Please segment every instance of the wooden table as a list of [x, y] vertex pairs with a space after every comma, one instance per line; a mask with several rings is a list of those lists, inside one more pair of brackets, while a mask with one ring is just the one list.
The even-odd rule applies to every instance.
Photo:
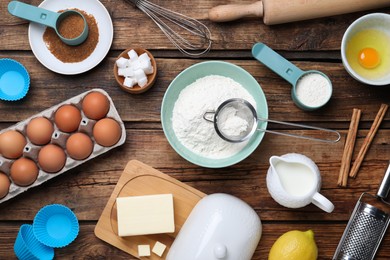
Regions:
[[[211, 53], [200, 59], [189, 59], [176, 50], [150, 19], [145, 14], [122, 1], [102, 0], [113, 20], [115, 33], [112, 47], [106, 58], [96, 67], [88, 72], [75, 76], [67, 76], [54, 73], [40, 64], [31, 51], [27, 36], [28, 23], [8, 14], [6, 7], [9, 1], [1, 0], [0, 31], [0, 57], [18, 60], [25, 65], [31, 76], [30, 92], [23, 100], [16, 102], [0, 102], [0, 128], [4, 129], [41, 111], [88, 90], [98, 87], [107, 91], [112, 98], [126, 127], [127, 139], [125, 144], [5, 203], [0, 206], [0, 259], [14, 259], [13, 246], [20, 224], [30, 223], [39, 209], [47, 204], [56, 203], [65, 204], [75, 212], [80, 222], [80, 233], [76, 241], [66, 248], [56, 250], [56, 259], [136, 259], [100, 240], [93, 233], [95, 225], [127, 162], [132, 159], [139, 160], [207, 194], [222, 192], [239, 197], [255, 209], [263, 222], [263, 233], [253, 259], [266, 259], [273, 243], [282, 233], [295, 229], [302, 230], [313, 229], [319, 250], [319, 259], [331, 259], [356, 202], [362, 192], [367, 191], [375, 194], [390, 159], [390, 113], [387, 114], [366, 156], [356, 179], [349, 180], [348, 188], [339, 188], [337, 184], [340, 162], [353, 108], [361, 108], [362, 114], [353, 161], [362, 144], [381, 103], [390, 103], [390, 89], [386, 87], [370, 87], [362, 84], [350, 77], [343, 67], [340, 56], [340, 46], [343, 33], [351, 22], [370, 11], [267, 27], [258, 19], [248, 19], [230, 23], [216, 24], [207, 20], [207, 12], [211, 7], [228, 2], [223, 0], [173, 1], [155, 1], [161, 5], [201, 20], [210, 28], [214, 42]], [[164, 135], [160, 120], [160, 109], [163, 96], [168, 86], [178, 73], [191, 65], [205, 60], [223, 60], [241, 66], [255, 77], [260, 84], [267, 97], [270, 118], [279, 120], [311, 124], [339, 130], [342, 135], [341, 141], [336, 144], [327, 144], [267, 134], [255, 152], [245, 160], [233, 166], [221, 169], [210, 169], [191, 164], [181, 157], [172, 149]], [[313, 159], [321, 170], [322, 180], [322, 193], [335, 204], [335, 211], [329, 215], [312, 205], [299, 209], [288, 209], [277, 204], [268, 193], [265, 179], [270, 157], [291, 152], [302, 153]], [[304, 70], [317, 69], [327, 74], [332, 81], [334, 89], [332, 99], [323, 109], [312, 112], [305, 112], [296, 107], [291, 99], [289, 84], [251, 57], [252, 44], [261, 40]], [[150, 50], [156, 58], [159, 70], [157, 80], [152, 89], [141, 95], [132, 95], [119, 89], [112, 72], [115, 59], [122, 50], [134, 47], [142, 47]], [[390, 259], [390, 237], [387, 233], [376, 259]], [[293, 129], [279, 129], [273, 126], [274, 130], [292, 133], [298, 131]], [[38, 5], [41, 1], [31, 0], [31, 4]], [[390, 13], [388, 8], [378, 11]], [[245, 0], [241, 3], [252, 3]]]

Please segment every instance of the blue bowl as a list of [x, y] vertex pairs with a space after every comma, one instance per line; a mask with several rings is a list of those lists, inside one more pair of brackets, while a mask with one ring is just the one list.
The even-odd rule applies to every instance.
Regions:
[[25, 260], [39, 260], [54, 259], [54, 249], [43, 244], [38, 241], [34, 235], [33, 230], [33, 226], [25, 224], [20, 227], [14, 246], [14, 251], [18, 259]]
[[[170, 84], [163, 98], [161, 110], [161, 120], [164, 133], [168, 141], [174, 150], [182, 157], [190, 162], [200, 166], [211, 168], [220, 168], [229, 166], [238, 163], [250, 155], [259, 145], [264, 135], [264, 131], [256, 131], [243, 149], [231, 157], [220, 159], [208, 158], [200, 156], [182, 145], [176, 136], [172, 126], [172, 118], [174, 105], [181, 91], [186, 87], [200, 78], [211, 75], [218, 75], [228, 77], [239, 83], [249, 92], [256, 102], [257, 106], [256, 109], [259, 117], [268, 118], [268, 109], [266, 99], [263, 91], [258, 83], [252, 75], [242, 68], [231, 63], [219, 61], [209, 61], [196, 64], [182, 71]], [[267, 123], [261, 122], [260, 128], [266, 129]]]
[[79, 231], [79, 227], [78, 220], [75, 214], [67, 207], [63, 205], [59, 204], [52, 204], [44, 207], [38, 212], [34, 219], [33, 224], [33, 228], [34, 234], [39, 241], [43, 244], [47, 246], [57, 248], [64, 247], [70, 244], [77, 236]]
[[20, 63], [14, 60], [10, 59], [0, 59], [0, 99], [7, 101], [16, 101], [22, 99], [27, 93], [29, 89], [30, 82], [30, 78], [28, 73], [25, 67]]

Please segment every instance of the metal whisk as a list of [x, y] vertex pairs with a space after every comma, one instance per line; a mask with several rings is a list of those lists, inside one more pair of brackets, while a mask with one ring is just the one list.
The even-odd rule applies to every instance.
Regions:
[[212, 42], [209, 29], [202, 23], [197, 20], [176, 12], [164, 8], [145, 0], [125, 0], [126, 2], [130, 2], [141, 10], [152, 19], [167, 37], [182, 53], [192, 57], [198, 57], [206, 53], [210, 50]]

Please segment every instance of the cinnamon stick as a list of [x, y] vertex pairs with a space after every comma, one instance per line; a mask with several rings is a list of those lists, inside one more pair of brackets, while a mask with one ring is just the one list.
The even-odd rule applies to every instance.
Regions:
[[382, 104], [379, 110], [369, 131], [367, 135], [359, 152], [355, 161], [349, 174], [350, 177], [354, 178], [356, 177], [360, 167], [369, 148], [374, 138], [385, 115], [388, 108], [388, 105], [384, 104]]
[[352, 156], [355, 144], [358, 128], [359, 123], [361, 115], [361, 110], [359, 109], [354, 108], [353, 111], [349, 128], [346, 140], [342, 157], [341, 164], [338, 181], [338, 186], [345, 187], [347, 186], [348, 175], [350, 169]]

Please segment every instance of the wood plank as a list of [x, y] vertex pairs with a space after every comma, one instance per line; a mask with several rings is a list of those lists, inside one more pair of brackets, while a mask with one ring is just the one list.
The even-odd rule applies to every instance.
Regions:
[[[132, 160], [127, 163], [125, 168], [99, 219], [94, 232], [97, 237], [106, 242], [134, 256], [138, 255], [137, 244], [148, 244], [153, 245], [158, 241], [166, 245], [166, 251], [168, 251], [181, 228], [194, 207], [206, 194], [199, 191], [160, 172], [155, 169], [136, 160]], [[122, 238], [118, 236], [117, 206], [116, 199], [120, 197], [135, 196], [154, 195], [157, 194], [172, 194], [174, 206], [174, 233], [170, 234], [141, 235]], [[153, 254], [149, 258], [159, 260], [161, 258]]]
[[[17, 122], [25, 119], [65, 100], [96, 87], [100, 87], [107, 91], [112, 98], [123, 121], [148, 122], [159, 122], [161, 103], [166, 90], [172, 80], [183, 70], [200, 61], [185, 59], [157, 59], [158, 73], [155, 85], [146, 93], [139, 95], [132, 95], [121, 90], [115, 80], [112, 71], [115, 58], [107, 58], [93, 70], [83, 74], [71, 77], [54, 73], [45, 68], [31, 55], [26, 56], [16, 55], [11, 57], [24, 63], [31, 76], [31, 84], [29, 94], [19, 102], [0, 102], [1, 122]], [[352, 109], [356, 107], [362, 110], [361, 122], [373, 120], [381, 103], [390, 104], [390, 96], [387, 88], [380, 88], [370, 87], [359, 83], [348, 75], [341, 64], [337, 64], [325, 62], [293, 62], [303, 70], [316, 69], [322, 71], [328, 75], [333, 82], [333, 96], [330, 102], [322, 109], [310, 112], [303, 111], [295, 106], [291, 98], [291, 85], [255, 60], [226, 60], [242, 67], [255, 77], [263, 89], [267, 99], [269, 114], [269, 118], [282, 121], [343, 122], [343, 128], [348, 127]], [[387, 113], [383, 126], [389, 127], [390, 113]], [[0, 58], [5, 57], [0, 54]]]
[[[349, 186], [346, 190], [338, 187], [337, 182], [340, 164], [340, 156], [345, 138], [346, 131], [343, 132], [343, 140], [337, 144], [326, 144], [309, 141], [300, 141], [287, 137], [266, 135], [259, 147], [253, 154], [243, 161], [231, 167], [220, 169], [210, 169], [199, 167], [188, 162], [177, 154], [170, 146], [161, 130], [128, 130], [127, 132], [128, 139], [124, 145], [98, 157], [35, 188], [24, 193], [5, 203], [0, 205], [0, 220], [31, 220], [37, 211], [46, 204], [55, 203], [62, 203], [73, 209], [81, 220], [97, 220], [108, 200], [127, 162], [132, 159], [137, 159], [207, 194], [221, 192], [235, 195], [250, 204], [260, 215], [263, 220], [296, 221], [300, 220], [317, 221], [343, 221], [347, 220], [361, 193], [365, 191], [375, 194], [377, 190], [388, 163], [389, 130], [380, 130], [367, 154], [357, 178], [349, 181]], [[279, 205], [272, 199], [267, 191], [265, 177], [269, 166], [268, 159], [273, 155], [281, 155], [289, 152], [295, 152], [304, 154], [311, 158], [319, 167], [322, 177], [322, 193], [335, 204], [335, 211], [330, 214], [324, 212], [312, 205], [299, 209], [288, 209]], [[357, 150], [362, 144], [367, 131], [359, 131], [359, 137], [356, 144]], [[287, 142], [291, 145], [286, 148]], [[355, 153], [353, 159], [357, 158]]]
[[[317, 223], [270, 223], [262, 221], [263, 226], [262, 237], [253, 257], [253, 260], [266, 260], [271, 247], [278, 237], [284, 233], [291, 230], [298, 230], [305, 231], [309, 229], [314, 230], [316, 243], [319, 251], [318, 260], [330, 260], [332, 257], [347, 223], [331, 223], [327, 224]], [[81, 222], [79, 235], [73, 243], [66, 247], [55, 250], [56, 259], [123, 259], [134, 260], [135, 258], [116, 248], [102, 241], [95, 236], [93, 232], [96, 223], [92, 222], [85, 223]], [[16, 259], [12, 248], [20, 225], [28, 222], [0, 222], [0, 252], [2, 252], [2, 259]], [[375, 260], [386, 260], [390, 254], [390, 235], [387, 233], [376, 256]]]
[[[250, 49], [255, 42], [262, 41], [268, 44], [273, 48], [280, 50], [339, 50], [342, 36], [349, 24], [361, 16], [376, 11], [390, 13], [389, 8], [316, 19], [308, 21], [303, 21], [279, 25], [267, 26], [262, 23], [261, 19], [247, 19], [226, 23], [215, 23], [208, 21], [207, 16], [208, 11], [211, 7], [221, 4], [226, 4], [226, 1], [219, 1], [197, 0], [178, 6], [176, 2], [158, 1], [152, 1], [166, 8], [179, 12], [196, 19], [200, 20], [208, 26], [212, 34], [213, 44], [213, 50], [237, 50]], [[150, 18], [140, 11], [124, 1], [101, 0], [112, 17], [115, 30], [112, 49], [118, 50], [136, 46], [154, 50], [176, 50]], [[11, 16], [8, 12], [0, 18], [0, 31], [3, 38], [8, 40], [0, 42], [0, 50], [30, 50], [27, 32], [29, 24], [18, 18]], [[0, 5], [1, 10], [7, 10], [7, 5], [9, 1], [1, 0]], [[38, 5], [41, 1], [33, 0], [31, 4]], [[239, 3], [251, 3], [251, 0], [246, 0]]]

